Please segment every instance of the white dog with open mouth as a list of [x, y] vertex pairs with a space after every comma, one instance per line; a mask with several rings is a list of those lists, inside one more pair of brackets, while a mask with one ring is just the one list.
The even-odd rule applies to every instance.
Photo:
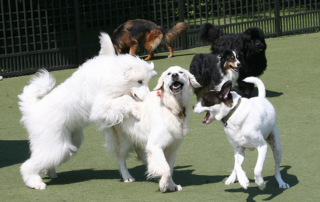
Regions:
[[178, 191], [182, 190], [181, 186], [174, 183], [172, 179], [173, 169], [177, 150], [187, 132], [187, 126], [189, 114], [188, 109], [190, 98], [190, 90], [192, 86], [196, 88], [201, 86], [196, 81], [193, 75], [186, 70], [178, 66], [173, 66], [162, 73], [154, 90], [147, 95], [143, 102], [138, 103], [134, 102], [129, 103], [125, 96], [114, 100], [114, 104], [132, 106], [133, 111], [139, 110], [140, 114], [138, 116], [140, 120], [131, 115], [123, 120], [123, 122], [110, 128], [105, 129], [105, 133], [106, 145], [110, 152], [115, 154], [120, 171], [125, 182], [131, 182], [136, 180], [130, 174], [126, 166], [126, 158], [130, 150], [134, 147], [138, 157], [147, 164], [147, 174], [148, 178], [160, 177], [159, 185], [160, 191], [164, 192], [168, 190], [173, 191]]
[[267, 141], [271, 148], [275, 161], [275, 176], [280, 188], [286, 189], [291, 187], [282, 180], [279, 168], [282, 155], [279, 134], [276, 123], [276, 113], [274, 108], [270, 102], [265, 97], [265, 87], [261, 80], [255, 77], [249, 77], [243, 80], [249, 83], [257, 84], [259, 95], [260, 96], [249, 99], [241, 97], [235, 92], [231, 92], [232, 81], [228, 81], [223, 85], [220, 91], [211, 91], [205, 94], [193, 108], [195, 113], [200, 113], [207, 112], [205, 119], [203, 120], [203, 124], [208, 124], [215, 119], [223, 122], [224, 129], [227, 135], [228, 139], [234, 150], [235, 163], [233, 171], [225, 183], [227, 185], [233, 184], [237, 177], [241, 186], [246, 189], [249, 185], [249, 181], [241, 166], [244, 159], [244, 152], [247, 147], [249, 150], [258, 149], [258, 159], [254, 170], [255, 182], [262, 191], [266, 186], [262, 176], [263, 165], [267, 152]]
[[[46, 188], [46, 184], [42, 180], [40, 174], [42, 172], [46, 173], [51, 178], [56, 178], [56, 173], [54, 169], [70, 158], [70, 154], [77, 153], [83, 139], [83, 128], [90, 123], [95, 123], [101, 128], [108, 127], [120, 123], [129, 111], [127, 105], [123, 106], [116, 106], [111, 107], [110, 103], [116, 98], [123, 96], [129, 97], [139, 101], [143, 100], [150, 92], [148, 84], [149, 80], [156, 74], [153, 63], [150, 64], [136, 57], [127, 54], [118, 56], [112, 55], [101, 55], [85, 62], [71, 77], [54, 89], [55, 79], [45, 70], [39, 71], [38, 75], [32, 78], [30, 84], [25, 87], [22, 94], [19, 96], [20, 100], [19, 104], [22, 115], [21, 123], [25, 126], [29, 134], [31, 155], [30, 159], [23, 163], [20, 169], [24, 182], [28, 187], [42, 190]], [[130, 108], [130, 113], [135, 113]]]

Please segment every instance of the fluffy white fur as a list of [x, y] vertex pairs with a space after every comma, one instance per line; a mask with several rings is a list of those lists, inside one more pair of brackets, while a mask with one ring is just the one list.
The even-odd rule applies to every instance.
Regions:
[[[153, 63], [149, 64], [139, 58], [128, 55], [112, 56], [101, 55], [87, 61], [69, 78], [63, 83], [53, 89], [55, 84], [55, 80], [46, 70], [42, 70], [35, 76], [31, 79], [30, 84], [24, 87], [22, 95], [17, 96], [21, 99], [19, 103], [22, 114], [21, 122], [25, 127], [29, 133], [31, 155], [30, 159], [23, 163], [20, 169], [24, 182], [28, 187], [38, 189], [45, 189], [46, 185], [41, 178], [40, 173], [43, 172], [51, 178], [56, 178], [55, 168], [70, 158], [70, 154], [77, 153], [83, 139], [83, 128], [90, 123], [96, 123], [101, 129], [107, 127], [120, 123], [125, 117], [129, 110], [127, 106], [119, 106], [115, 105], [111, 107], [112, 100], [121, 96], [128, 95], [139, 101], [144, 99], [149, 93], [148, 83], [151, 77], [157, 74], [153, 70]], [[130, 109], [133, 114], [135, 113]]]
[[[279, 168], [282, 155], [279, 134], [276, 123], [276, 113], [274, 108], [270, 102], [265, 97], [265, 87], [261, 80], [255, 77], [249, 77], [243, 80], [249, 83], [257, 84], [259, 92], [259, 96], [250, 99], [244, 98], [234, 92], [230, 92], [231, 85], [230, 81], [228, 86], [225, 84], [222, 88], [217, 97], [221, 96], [221, 103], [217, 103], [211, 106], [203, 106], [204, 100], [201, 99], [194, 107], [194, 112], [197, 113], [210, 112], [210, 116], [204, 124], [208, 124], [215, 119], [220, 121], [236, 106], [241, 98], [241, 102], [239, 106], [223, 127], [227, 135], [229, 141], [234, 150], [235, 163], [233, 171], [225, 183], [227, 185], [233, 184], [237, 177], [241, 186], [246, 189], [249, 185], [249, 181], [241, 166], [245, 156], [244, 152], [247, 147], [249, 150], [258, 149], [258, 159], [254, 170], [255, 182], [262, 191], [267, 186], [262, 176], [263, 165], [267, 152], [267, 141], [271, 148], [275, 161], [275, 176], [280, 188], [286, 189], [291, 187], [282, 180]], [[233, 103], [231, 107], [228, 106], [224, 103], [231, 103], [225, 101], [230, 98]]]
[[[150, 178], [160, 177], [159, 183], [160, 191], [164, 192], [168, 190], [173, 191], [178, 191], [182, 190], [181, 186], [174, 183], [172, 179], [173, 169], [177, 150], [187, 132], [187, 124], [189, 115], [188, 108], [190, 97], [190, 90], [192, 86], [196, 88], [201, 86], [196, 81], [193, 75], [186, 70], [178, 66], [174, 66], [163, 72], [159, 79], [154, 91], [149, 93], [143, 102], [136, 104], [126, 98], [125, 96], [114, 100], [114, 103], [119, 104], [132, 106], [132, 110], [139, 110], [140, 114], [139, 116], [140, 120], [131, 115], [124, 119], [122, 123], [111, 128], [106, 128], [104, 132], [106, 141], [106, 145], [110, 152], [115, 154], [120, 171], [125, 182], [131, 182], [136, 180], [130, 174], [126, 166], [126, 158], [129, 151], [134, 147], [137, 154], [140, 159], [147, 163], [147, 177]], [[185, 116], [183, 113], [185, 108]]]

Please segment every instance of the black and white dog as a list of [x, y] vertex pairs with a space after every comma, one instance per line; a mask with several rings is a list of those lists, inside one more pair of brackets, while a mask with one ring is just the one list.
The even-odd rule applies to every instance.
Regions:
[[200, 29], [200, 33], [199, 36], [200, 40], [206, 41], [212, 43], [211, 50], [212, 54], [218, 54], [222, 53], [226, 50], [232, 50], [236, 49], [242, 53], [243, 57], [241, 57], [241, 67], [239, 73], [239, 77], [237, 81], [239, 90], [238, 92], [243, 96], [248, 98], [252, 96], [252, 92], [254, 88], [253, 84], [244, 82], [243, 79], [250, 76], [254, 76], [256, 77], [262, 75], [266, 69], [267, 65], [267, 61], [265, 52], [267, 47], [265, 40], [265, 36], [263, 32], [260, 28], [256, 27], [249, 28], [242, 33], [236, 34], [231, 34], [225, 33], [217, 27], [209, 23], [205, 23]]
[[194, 75], [197, 81], [202, 87], [198, 88], [194, 88], [193, 90], [197, 97], [197, 101], [205, 93], [210, 90], [220, 90], [223, 83], [229, 80], [232, 80], [233, 87], [239, 76], [239, 69], [241, 65], [239, 61], [239, 53], [236, 51], [225, 50], [223, 53], [218, 55], [214, 54], [199, 54], [195, 55], [190, 65], [190, 73]]
[[271, 147], [275, 161], [275, 177], [279, 184], [279, 188], [286, 189], [291, 187], [282, 180], [279, 168], [282, 156], [279, 134], [276, 122], [276, 113], [273, 106], [265, 97], [265, 87], [261, 80], [255, 77], [248, 77], [243, 81], [257, 85], [259, 93], [258, 97], [250, 98], [252, 99], [243, 98], [235, 92], [231, 92], [232, 81], [225, 82], [220, 91], [210, 91], [205, 94], [193, 108], [195, 113], [200, 113], [207, 112], [202, 124], [208, 125], [212, 120], [217, 120], [222, 122], [229, 141], [234, 150], [235, 163], [233, 171], [225, 183], [227, 185], [233, 184], [237, 177], [240, 184], [243, 188], [247, 189], [249, 185], [249, 181], [241, 166], [245, 156], [244, 152], [247, 147], [249, 150], [258, 149], [258, 159], [254, 170], [255, 182], [262, 191], [267, 186], [262, 176], [263, 165], [267, 154], [267, 142]]

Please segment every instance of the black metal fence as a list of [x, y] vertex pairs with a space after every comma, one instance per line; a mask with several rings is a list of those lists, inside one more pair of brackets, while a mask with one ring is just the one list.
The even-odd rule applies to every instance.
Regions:
[[97, 55], [99, 48], [98, 37], [101, 31], [107, 32], [111, 35], [116, 27], [130, 19], [147, 19], [168, 29], [180, 21], [186, 22], [190, 29], [181, 37], [173, 42], [174, 49], [185, 49], [205, 45], [198, 38], [198, 33], [201, 25], [207, 22], [217, 25], [227, 33], [240, 33], [250, 27], [259, 26], [265, 33], [267, 37], [278, 36], [296, 33], [315, 32], [320, 31], [320, 0], [185, 0], [67, 0], [0, 0], [0, 75], [5, 77], [16, 76], [35, 72], [38, 68], [45, 68], [52, 70], [71, 68], [77, 67], [87, 59]]

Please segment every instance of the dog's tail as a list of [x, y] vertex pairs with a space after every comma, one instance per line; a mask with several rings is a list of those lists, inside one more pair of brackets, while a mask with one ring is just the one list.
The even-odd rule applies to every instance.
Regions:
[[217, 27], [209, 23], [206, 23], [201, 26], [199, 34], [199, 39], [203, 41], [208, 41], [206, 42], [214, 43], [222, 34], [223, 36], [223, 31], [222, 31]]
[[256, 85], [258, 89], [258, 97], [262, 97], [265, 98], [266, 96], [266, 91], [264, 83], [258, 78], [256, 77], [248, 77], [243, 80], [244, 81], [250, 83], [252, 83]]
[[181, 36], [188, 28], [187, 24], [183, 22], [180, 22], [178, 23], [172, 28], [166, 31], [165, 40], [167, 42], [173, 41], [174, 40]]
[[100, 41], [101, 51], [100, 49], [99, 55], [116, 55], [115, 50], [113, 46], [113, 44], [110, 37], [107, 33], [101, 32], [99, 37]]
[[19, 107], [22, 113], [27, 112], [27, 110], [31, 110], [30, 107], [34, 106], [36, 103], [50, 91], [51, 91], [54, 86], [56, 81], [55, 80], [46, 69], [42, 69], [37, 72], [35, 76], [34, 75], [30, 81], [30, 84], [24, 87], [22, 94], [18, 95], [18, 96], [20, 100], [19, 105], [21, 107]]

